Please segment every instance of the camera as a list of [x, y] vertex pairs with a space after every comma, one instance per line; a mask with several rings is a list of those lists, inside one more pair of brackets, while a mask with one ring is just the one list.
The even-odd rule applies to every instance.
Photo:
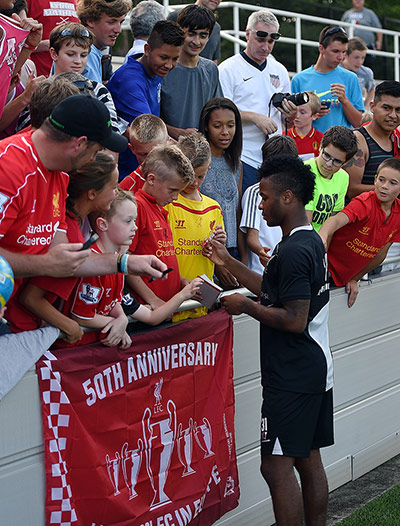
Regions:
[[292, 102], [297, 106], [305, 104], [309, 101], [309, 95], [305, 92], [299, 92], [294, 94], [286, 93], [275, 93], [271, 98], [271, 103], [277, 108], [282, 108], [282, 100], [285, 99]]

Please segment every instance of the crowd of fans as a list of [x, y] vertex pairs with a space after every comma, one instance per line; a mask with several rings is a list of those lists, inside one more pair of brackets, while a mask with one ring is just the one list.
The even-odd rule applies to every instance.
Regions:
[[[294, 76], [291, 83], [287, 70], [272, 54], [280, 37], [278, 20], [268, 9], [251, 13], [246, 26], [246, 49], [220, 63], [220, 27], [214, 17], [219, 1], [199, 0], [165, 19], [161, 5], [153, 0], [142, 0], [129, 14], [134, 43], [121, 66], [110, 76], [109, 53], [131, 8], [130, 0], [81, 0], [49, 9], [46, 0], [0, 0], [2, 36], [0, 146], [0, 253], [12, 268], [16, 279], [1, 332], [35, 330], [47, 323], [61, 329], [59, 346], [85, 341], [81, 326], [102, 329], [89, 339], [101, 339], [105, 345], [130, 344], [126, 333], [127, 315], [155, 324], [171, 316], [181, 301], [199, 296], [197, 276], [203, 274], [226, 289], [241, 285], [224, 266], [214, 265], [205, 255], [204, 245], [212, 238], [226, 245], [230, 255], [261, 274], [282, 234], [281, 229], [262, 220], [257, 170], [275, 154], [299, 155], [315, 176], [314, 198], [305, 206], [310, 222], [318, 232], [328, 219], [340, 212], [351, 199], [374, 191], [379, 165], [397, 171], [397, 163], [381, 165], [383, 161], [399, 156], [400, 82], [384, 81], [375, 88], [372, 69], [363, 65], [368, 48], [381, 47], [382, 34], [369, 32], [367, 44], [359, 36], [349, 39], [343, 27], [327, 26], [320, 32], [317, 62]], [[358, 289], [353, 278], [365, 267], [380, 263], [397, 234], [392, 231], [373, 254], [367, 254], [346, 282], [332, 269], [333, 282], [342, 285], [351, 282], [352, 302]], [[366, 24], [364, 3], [356, 0], [352, 10], [345, 13], [343, 20]], [[174, 320], [204, 315], [205, 307], [175, 315]], [[94, 232], [99, 236], [94, 245], [81, 247]], [[144, 316], [143, 304], [150, 314]]]

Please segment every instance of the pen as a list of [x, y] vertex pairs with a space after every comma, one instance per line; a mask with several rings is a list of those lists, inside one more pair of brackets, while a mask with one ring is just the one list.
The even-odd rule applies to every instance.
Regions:
[[[173, 271], [174, 270], [171, 266], [171, 268], [169, 268], [162, 272], [162, 274], [161, 279], [166, 276], [169, 272]], [[155, 277], [151, 277], [149, 281], [149, 283], [150, 283], [160, 278]]]

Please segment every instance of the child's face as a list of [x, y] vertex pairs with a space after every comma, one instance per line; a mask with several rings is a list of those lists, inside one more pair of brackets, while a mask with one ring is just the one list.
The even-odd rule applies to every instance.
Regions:
[[367, 52], [366, 50], [364, 51], [354, 50], [350, 55], [346, 55], [346, 60], [349, 66], [352, 71], [357, 72], [363, 64], [365, 60]]
[[341, 168], [346, 161], [346, 156], [345, 152], [339, 149], [331, 144], [330, 144], [325, 147], [321, 147], [319, 155], [316, 159], [316, 162], [318, 169], [322, 176], [329, 178]]
[[391, 202], [400, 194], [400, 175], [399, 171], [389, 167], [383, 167], [375, 177], [375, 189], [378, 200], [382, 203], [386, 203]]
[[156, 75], [160, 77], [165, 77], [177, 64], [181, 48], [181, 47], [169, 45], [164, 43], [161, 47], [151, 49], [147, 43], [145, 46], [146, 68], [151, 75]]
[[304, 128], [312, 125], [313, 119], [314, 121], [316, 116], [312, 115], [312, 111], [309, 103], [308, 103], [298, 106], [297, 111], [296, 118], [295, 116], [294, 123], [295, 127], [300, 128]]
[[235, 114], [232, 110], [225, 108], [219, 108], [212, 111], [207, 127], [208, 137], [210, 144], [215, 148], [222, 151], [229, 147], [234, 137], [236, 130]]
[[199, 189], [204, 180], [209, 169], [210, 163], [211, 162], [207, 162], [207, 163], [198, 167], [194, 169], [195, 177], [194, 181], [186, 186], [182, 191], [183, 195], [187, 194], [191, 194], [195, 191]]
[[99, 49], [104, 49], [109, 46], [114, 46], [115, 43], [118, 36], [121, 32], [121, 26], [125, 19], [126, 15], [119, 17], [109, 17], [106, 13], [102, 13], [102, 15], [100, 19], [96, 21], [88, 21], [87, 26], [91, 29], [94, 34], [96, 47]]
[[185, 34], [185, 38], [184, 43], [182, 48], [182, 52], [190, 56], [198, 56], [204, 48], [210, 36], [209, 29], [199, 29], [191, 30], [187, 28], [184, 28]]
[[147, 156], [154, 147], [161, 143], [156, 141], [155, 142], [143, 143], [131, 136], [129, 147], [136, 157], [140, 166], [143, 163]]
[[136, 223], [137, 213], [137, 206], [131, 201], [125, 198], [118, 206], [114, 214], [108, 221], [107, 235], [110, 241], [117, 246], [126, 245], [130, 245], [137, 229]]
[[89, 49], [78, 46], [73, 42], [63, 44], [57, 54], [53, 47], [50, 49], [50, 53], [53, 60], [55, 62], [56, 74], [67, 72], [72, 72], [81, 73], [85, 69], [88, 57]]
[[165, 179], [161, 179], [156, 175], [152, 173], [148, 174], [146, 181], [146, 192], [153, 196], [159, 206], [164, 206], [176, 200], [177, 200], [179, 193], [186, 187], [187, 183], [183, 181], [177, 174], [171, 171]]
[[105, 185], [101, 191], [97, 192], [93, 201], [93, 210], [108, 211], [110, 208], [111, 203], [116, 196], [116, 194], [118, 187], [118, 170], [116, 167], [113, 173], [112, 173], [110, 181]]

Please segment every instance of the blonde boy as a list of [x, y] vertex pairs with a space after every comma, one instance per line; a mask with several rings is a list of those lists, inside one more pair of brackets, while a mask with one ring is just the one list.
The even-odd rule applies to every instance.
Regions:
[[166, 280], [156, 280], [151, 282], [148, 277], [127, 276], [127, 283], [140, 301], [150, 305], [153, 309], [168, 300], [180, 290], [182, 285], [187, 284], [181, 278], [174, 246], [172, 232], [167, 219], [168, 214], [164, 206], [176, 200], [180, 192], [190, 183], [194, 180], [194, 172], [190, 162], [176, 145], [160, 145], [153, 148], [146, 158], [142, 166], [142, 173], [145, 180], [142, 188], [136, 193], [138, 213], [137, 218], [138, 231], [129, 249], [133, 254], [154, 254], [171, 269]]
[[391, 243], [400, 241], [400, 201], [397, 197], [400, 193], [400, 158], [390, 158], [385, 160], [379, 165], [375, 181], [375, 190], [363, 193], [354, 198], [343, 210], [325, 222], [321, 228], [319, 234], [328, 250], [328, 258], [329, 270], [335, 285], [340, 286], [346, 285], [346, 290], [349, 294], [348, 304], [350, 308], [354, 303], [358, 290], [357, 282], [365, 274], [380, 265], [385, 258]]
[[320, 145], [323, 135], [323, 133], [315, 129], [312, 124], [314, 120], [318, 118], [318, 114], [321, 108], [321, 103], [318, 95], [311, 91], [307, 91], [310, 101], [297, 107], [297, 113], [292, 128], [285, 133], [295, 140], [299, 156], [305, 160], [310, 158], [318, 156]]
[[151, 150], [158, 145], [166, 144], [168, 140], [168, 133], [165, 123], [158, 117], [152, 114], [142, 114], [134, 119], [128, 129], [129, 137], [129, 142], [128, 146], [132, 153], [135, 155], [139, 165], [136, 169], [122, 180], [120, 184], [120, 188], [135, 193], [143, 186], [145, 180], [142, 171], [142, 165]]

